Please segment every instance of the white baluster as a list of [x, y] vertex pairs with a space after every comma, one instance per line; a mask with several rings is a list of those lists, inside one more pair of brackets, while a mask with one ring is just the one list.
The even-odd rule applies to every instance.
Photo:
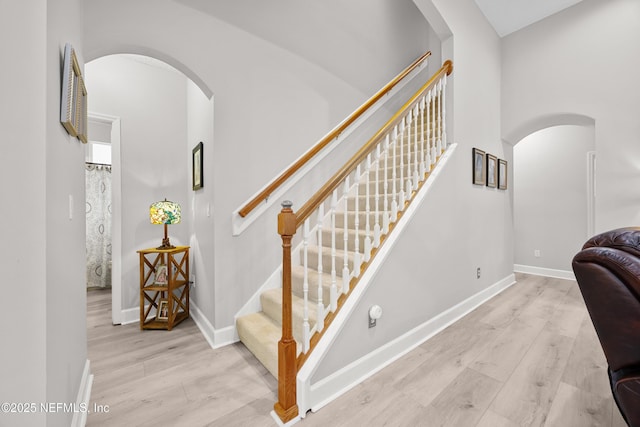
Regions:
[[405, 194], [407, 200], [411, 199], [411, 193], [413, 188], [412, 179], [411, 154], [412, 132], [411, 133], [412, 116], [412, 112], [413, 111], [409, 110], [405, 119], [406, 121], [406, 129], [407, 135], [406, 139], [407, 147], [407, 168]]
[[397, 178], [397, 172], [396, 174], [397, 166], [396, 164], [397, 160], [396, 153], [398, 138], [398, 126], [396, 125], [393, 129], [392, 138], [393, 151], [392, 168], [392, 197], [391, 212], [390, 221], [393, 222], [397, 221], [398, 209], [397, 190], [396, 186]]
[[336, 217], [337, 195], [337, 189], [332, 193], [331, 206], [331, 275], [330, 298], [330, 308], [333, 313], [337, 310], [337, 304], [338, 294], [337, 289], [336, 266]]
[[354, 258], [353, 273], [354, 277], [359, 277], [360, 271], [361, 261], [361, 257], [359, 245], [359, 186], [361, 175], [361, 166], [359, 163], [356, 169], [356, 173], [354, 181], [355, 195], [355, 218], [354, 225], [355, 229], [354, 244]]
[[375, 248], [379, 247], [381, 235], [381, 229], [379, 219], [380, 215], [380, 211], [379, 207], [380, 203], [379, 184], [379, 171], [380, 167], [381, 147], [382, 143], [380, 141], [376, 147], [376, 156], [375, 160], [376, 164], [375, 171], [375, 201], [374, 199], [375, 207], [375, 218], [373, 244]]
[[302, 352], [305, 353], [310, 349], [310, 326], [309, 322], [308, 299], [309, 284], [308, 277], [308, 247], [309, 225], [309, 219], [306, 219], [303, 226], [303, 271], [303, 323]]
[[430, 116], [428, 121], [429, 131], [429, 135], [431, 151], [431, 165], [434, 165], [437, 159], [435, 139], [435, 116], [434, 112], [435, 104], [435, 98], [431, 89], [429, 92], [429, 104], [428, 108]]
[[366, 219], [365, 222], [365, 236], [364, 243], [363, 256], [364, 262], [368, 262], [371, 254], [372, 244], [370, 221], [371, 208], [370, 207], [370, 187], [369, 181], [371, 165], [371, 154], [369, 153], [366, 159], [365, 170], [365, 199], [366, 197], [365, 206]]
[[419, 166], [418, 156], [419, 152], [418, 147], [418, 121], [419, 108], [417, 103], [414, 109], [414, 118], [413, 122], [414, 126], [414, 132], [413, 136], [414, 140], [414, 151], [413, 174], [413, 191], [417, 190], [420, 181]]
[[384, 191], [384, 210], [382, 232], [383, 234], [387, 234], [389, 231], [389, 222], [390, 218], [388, 198], [388, 162], [390, 146], [390, 136], [388, 133], [385, 138], [384, 155], [384, 185], [383, 183]]
[[446, 92], [447, 76], [445, 73], [442, 80], [443, 81], [441, 101], [442, 101], [442, 141], [443, 149], [446, 149], [448, 145], [446, 129], [446, 102], [445, 104], [446, 98]]
[[441, 127], [442, 122], [441, 119], [441, 81], [439, 81], [437, 85], [437, 116], [436, 114], [437, 120], [437, 130], [438, 128], [437, 137], [437, 149], [438, 157], [441, 155], [442, 151]]
[[400, 158], [399, 171], [400, 169], [400, 189], [398, 195], [398, 210], [400, 211], [404, 210], [405, 199], [404, 184], [404, 134], [405, 124], [404, 118], [400, 121], [399, 134]]
[[317, 268], [318, 274], [318, 285], [317, 290], [318, 294], [317, 299], [317, 317], [316, 330], [321, 332], [324, 328], [324, 315], [323, 292], [322, 282], [323, 276], [323, 257], [322, 234], [324, 211], [324, 205], [320, 204], [318, 211], [318, 217], [317, 226], [318, 230], [317, 234], [318, 252], [318, 264]]
[[349, 291], [349, 284], [351, 276], [349, 271], [348, 258], [348, 241], [349, 237], [348, 228], [348, 204], [349, 182], [349, 176], [347, 176], [344, 183], [343, 197], [344, 205], [344, 210], [343, 217], [344, 221], [343, 226], [343, 266], [342, 279], [343, 283], [342, 288], [342, 293], [346, 295]]
[[428, 170], [426, 165], [430, 165], [428, 147], [425, 151], [425, 123], [424, 119], [425, 111], [425, 97], [421, 97], [420, 106], [420, 126], [421, 130], [420, 134], [421, 150], [421, 156], [420, 173], [423, 180]]

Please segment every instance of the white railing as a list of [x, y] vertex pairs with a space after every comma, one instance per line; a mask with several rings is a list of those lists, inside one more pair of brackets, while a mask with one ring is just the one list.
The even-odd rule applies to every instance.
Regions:
[[[283, 305], [289, 308], [283, 310], [283, 344], [288, 330], [297, 330], [286, 324], [288, 318], [295, 322], [302, 322], [301, 353], [295, 362], [298, 367], [302, 365], [312, 350], [314, 334], [321, 334], [332, 320], [332, 315], [340, 306], [338, 298], [341, 294], [347, 297], [361, 273], [393, 228], [400, 215], [412, 199], [447, 146], [445, 108], [447, 76], [452, 70], [452, 64], [448, 61], [369, 141], [310, 200], [294, 213], [291, 202], [285, 202], [278, 224], [292, 224], [288, 231], [281, 234], [284, 242], [290, 242], [297, 229], [302, 228], [301, 260], [304, 271], [302, 279], [291, 278], [291, 260], [283, 260]], [[303, 319], [291, 318], [291, 291], [303, 300]], [[317, 308], [315, 324], [309, 319], [309, 308], [313, 303]], [[292, 372], [282, 366], [292, 362], [279, 358], [279, 372]], [[295, 384], [295, 378], [279, 377], [280, 384]], [[317, 296], [314, 302], [309, 285], [317, 287]], [[317, 260], [313, 263], [309, 255], [315, 252]], [[341, 234], [341, 247], [337, 246]]]

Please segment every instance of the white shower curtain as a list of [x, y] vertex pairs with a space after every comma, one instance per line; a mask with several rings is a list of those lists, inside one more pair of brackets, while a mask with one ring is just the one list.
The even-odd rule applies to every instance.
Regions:
[[111, 286], [111, 178], [111, 166], [86, 163], [86, 265], [87, 287], [91, 288], [96, 287], [102, 288]]

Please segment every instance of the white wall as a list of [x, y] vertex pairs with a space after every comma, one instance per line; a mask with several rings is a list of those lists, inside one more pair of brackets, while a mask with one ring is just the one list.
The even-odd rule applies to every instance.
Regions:
[[[275, 216], [266, 217], [255, 223], [242, 235], [234, 238], [231, 234], [231, 216], [246, 200], [297, 158], [380, 87], [373, 87], [365, 94], [356, 89], [360, 82], [346, 82], [320, 66], [213, 17], [174, 1], [164, 0], [130, 2], [123, 0], [108, 2], [90, 0], [85, 2], [85, 39], [88, 57], [92, 59], [110, 53], [133, 52], [146, 54], [165, 60], [183, 71], [208, 95], [215, 94], [214, 134], [215, 142], [212, 146], [213, 164], [206, 166], [206, 179], [213, 184], [213, 209], [215, 245], [214, 257], [215, 315], [211, 322], [217, 329], [233, 325], [233, 316], [276, 268], [280, 253]], [[383, 67], [369, 69], [352, 58], [350, 52], [338, 51], [331, 61], [350, 64], [356, 75], [367, 73], [378, 75], [377, 82], [399, 72], [411, 62], [390, 61]], [[394, 58], [411, 57], [416, 50], [426, 51], [427, 40], [408, 40], [398, 48], [405, 53]], [[395, 28], [371, 26], [367, 28], [370, 35], [381, 38], [394, 37]], [[360, 19], [355, 14], [351, 17], [336, 17], [325, 25], [344, 27], [350, 19]], [[295, 199], [296, 207], [302, 201]]]
[[588, 117], [595, 120], [595, 143], [597, 163], [596, 233], [623, 226], [637, 225], [640, 220], [640, 196], [631, 189], [640, 187], [640, 155], [638, 110], [640, 112], [640, 55], [640, 3], [633, 0], [613, 0], [609, 1], [585, 0], [575, 6], [503, 38], [502, 125], [502, 136], [512, 144], [522, 137], [521, 129], [541, 117], [570, 113]]
[[[82, 0], [47, 1], [46, 82], [47, 86], [46, 113], [47, 139], [46, 152], [46, 261], [47, 275], [46, 279], [47, 377], [47, 401], [60, 402], [75, 402], [77, 397], [87, 358], [86, 337], [86, 273], [84, 266], [86, 261], [85, 190], [84, 144], [69, 135], [60, 123], [61, 63], [65, 42], [71, 42], [76, 50], [80, 64], [84, 64], [82, 28], [77, 23], [82, 22]], [[58, 412], [47, 414], [47, 426], [68, 426], [74, 413]]]
[[[408, 64], [425, 52], [428, 28], [423, 25], [423, 18], [417, 11], [412, 0], [396, 0], [391, 3], [387, 0], [324, 0], [320, 2], [296, 2], [277, 0], [268, 1], [258, 0], [213, 1], [205, 0], [178, 0], [178, 2], [215, 17], [295, 54], [320, 67], [364, 93], [372, 93], [393, 78], [398, 73], [388, 64]], [[362, 70], [377, 70], [363, 74]]]
[[[458, 146], [432, 191], [411, 221], [360, 301], [329, 352], [312, 378], [312, 382], [316, 383], [348, 364], [379, 348], [464, 300], [509, 277], [513, 272], [513, 240], [511, 202], [511, 192], [472, 185], [471, 175], [472, 147], [478, 147], [512, 163], [512, 147], [503, 145], [500, 138], [500, 40], [472, 0], [447, 1], [415, 0], [423, 13], [436, 10], [448, 24], [453, 35], [453, 43], [444, 39], [444, 56], [453, 59], [453, 104], [446, 107], [455, 117], [453, 129]], [[374, 329], [368, 329], [367, 310], [374, 304], [380, 305], [385, 313]], [[476, 267], [481, 267], [481, 279], [476, 279]], [[427, 15], [429, 22], [440, 18]], [[447, 46], [452, 46], [452, 52], [447, 52]]]
[[[73, 43], [82, 65], [82, 28], [75, 23], [81, 22], [81, 0], [62, 0], [52, 6], [46, 1], [20, 2], [3, 2], [0, 32], [4, 39], [13, 41], [4, 44], [2, 50], [4, 61], [0, 78], [0, 89], [3, 95], [0, 105], [0, 124], [3, 142], [0, 146], [0, 177], [2, 181], [2, 198], [7, 208], [0, 257], [5, 278], [3, 309], [1, 313], [3, 350], [0, 356], [0, 400], [4, 402], [76, 402], [86, 360], [86, 297], [84, 271], [84, 150], [79, 140], [68, 135], [60, 123], [61, 68], [65, 42]], [[2, 421], [14, 426], [69, 426], [73, 413], [34, 414], [2, 415]], [[15, 72], [16, 58], [20, 64], [20, 73]]]
[[183, 215], [181, 223], [169, 226], [168, 233], [172, 244], [188, 245], [191, 216], [191, 206], [186, 187], [190, 184], [190, 172], [185, 153], [191, 150], [191, 142], [187, 140], [187, 78], [177, 71], [148, 64], [127, 56], [115, 55], [101, 58], [86, 64], [85, 71], [90, 111], [120, 117], [121, 123], [120, 161], [122, 174], [121, 198], [122, 240], [122, 306], [124, 310], [139, 307], [139, 256], [137, 250], [160, 246], [163, 235], [163, 227], [149, 223], [149, 206], [154, 202], [166, 198], [181, 204]]
[[[0, 36], [5, 40], [14, 40], [19, 34], [21, 43], [4, 43], [2, 49], [3, 58], [21, 58], [22, 70], [19, 77], [30, 84], [16, 84], [15, 73], [7, 61], [0, 68], [0, 91], [3, 95], [0, 104], [0, 125], [3, 140], [0, 144], [0, 177], [2, 198], [6, 206], [2, 229], [3, 243], [0, 247], [0, 265], [4, 274], [3, 299], [6, 303], [0, 311], [0, 318], [4, 326], [0, 330], [3, 349], [0, 353], [0, 402], [46, 402], [47, 306], [46, 219], [47, 211], [46, 202], [47, 158], [46, 94], [47, 90], [46, 70], [47, 66], [46, 47], [47, 26], [46, 0], [28, 2], [2, 2], [3, 13], [0, 17]], [[3, 422], [16, 426], [42, 425], [45, 421], [45, 414], [34, 414], [30, 416], [3, 414]]]
[[[189, 176], [187, 191], [191, 214], [190, 221], [190, 233], [189, 244], [191, 248], [191, 273], [195, 278], [195, 283], [191, 291], [191, 299], [202, 312], [207, 319], [213, 319], [215, 311], [215, 290], [214, 283], [215, 265], [213, 261], [215, 257], [214, 198], [214, 169], [215, 165], [214, 150], [214, 133], [213, 124], [214, 104], [213, 99], [208, 99], [196, 85], [189, 80], [187, 84], [187, 140], [191, 150], [186, 150], [187, 156], [186, 161], [189, 166]], [[203, 187], [196, 191], [192, 191], [192, 150], [199, 142], [203, 142]]]
[[[514, 148], [514, 172], [513, 177], [514, 199], [515, 253], [515, 264], [519, 265], [571, 272], [571, 261], [587, 239], [587, 153], [595, 148], [595, 136], [593, 127], [583, 126], [555, 126], [534, 133], [524, 138]], [[534, 255], [535, 249], [540, 251], [539, 258]]]

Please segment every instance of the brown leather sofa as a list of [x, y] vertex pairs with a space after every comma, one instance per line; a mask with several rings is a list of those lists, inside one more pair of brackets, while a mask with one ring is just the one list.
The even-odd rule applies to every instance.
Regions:
[[640, 227], [618, 229], [603, 233], [592, 238], [585, 243], [582, 250], [574, 257], [572, 265], [583, 297], [608, 363], [610, 383], [613, 395], [622, 415], [631, 427], [640, 427]]

